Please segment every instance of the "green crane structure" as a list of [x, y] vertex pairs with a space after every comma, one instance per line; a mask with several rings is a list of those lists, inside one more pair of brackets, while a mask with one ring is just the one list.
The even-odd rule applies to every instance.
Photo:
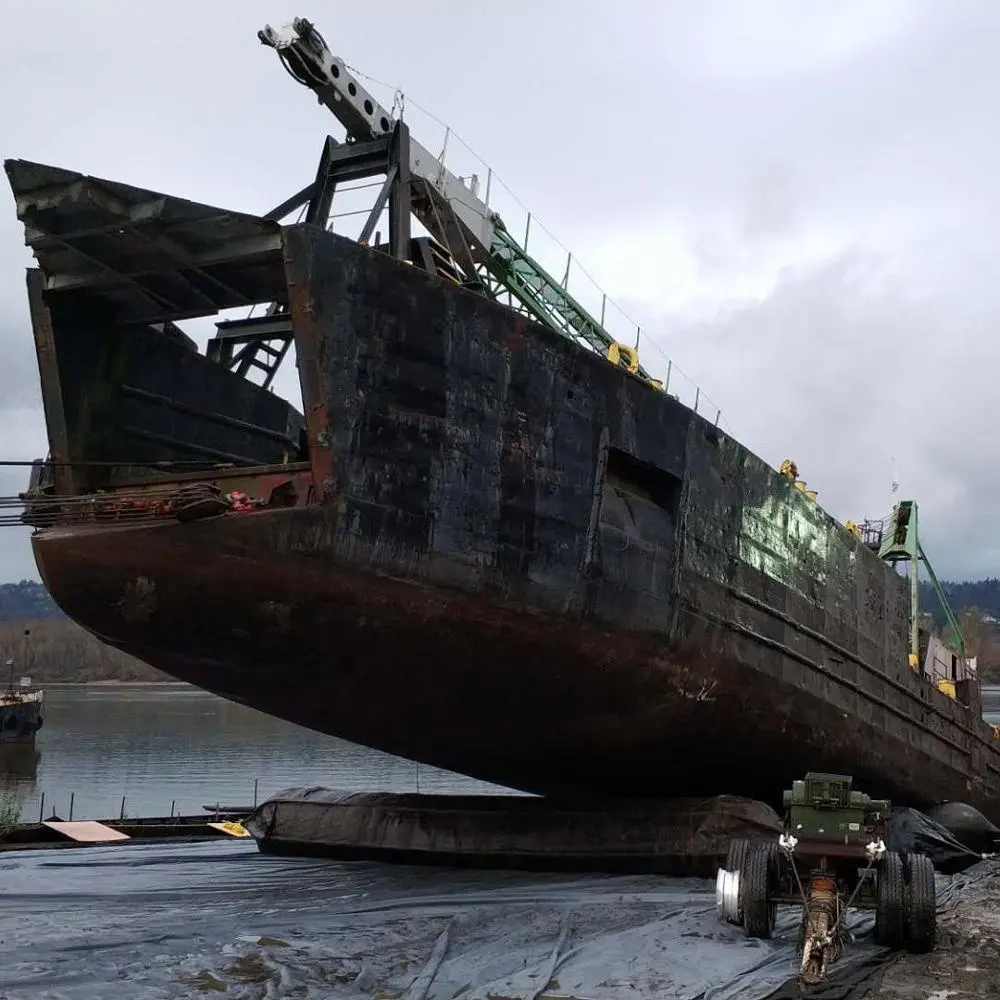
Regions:
[[911, 594], [910, 622], [911, 626], [911, 655], [919, 659], [920, 652], [919, 631], [920, 612], [919, 589], [919, 574], [920, 564], [924, 566], [947, 622], [954, 636], [958, 654], [965, 659], [966, 648], [960, 625], [954, 614], [920, 542], [918, 531], [918, 510], [916, 501], [900, 501], [895, 506], [877, 540], [879, 557], [894, 566], [901, 562], [907, 562]]

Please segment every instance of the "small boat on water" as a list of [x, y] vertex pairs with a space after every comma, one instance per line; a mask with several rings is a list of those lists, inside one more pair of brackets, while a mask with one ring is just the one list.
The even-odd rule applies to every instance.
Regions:
[[9, 659], [7, 663], [10, 673], [10, 681], [7, 691], [0, 692], [0, 743], [33, 744], [37, 732], [43, 724], [43, 693], [41, 689], [31, 688], [31, 677], [21, 677], [19, 686], [14, 686], [14, 661]]

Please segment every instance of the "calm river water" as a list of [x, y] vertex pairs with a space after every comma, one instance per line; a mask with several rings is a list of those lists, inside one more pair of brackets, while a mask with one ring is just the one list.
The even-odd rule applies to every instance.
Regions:
[[209, 803], [244, 805], [253, 802], [255, 780], [259, 801], [286, 787], [317, 784], [349, 790], [495, 792], [497, 787], [320, 735], [183, 685], [46, 686], [44, 724], [37, 737], [35, 755], [12, 752], [16, 748], [0, 746], [0, 790], [14, 790], [25, 821], [38, 818], [43, 793], [45, 814], [68, 818], [71, 794], [75, 819], [118, 817], [125, 797], [125, 813], [132, 817], [200, 812]]
[[[37, 819], [44, 798], [44, 813], [68, 818], [72, 795], [74, 818], [109, 818], [120, 814], [123, 796], [125, 813], [132, 817], [200, 812], [203, 805], [214, 803], [244, 805], [259, 800], [290, 786], [320, 785], [351, 790], [489, 793], [504, 789], [308, 731], [183, 685], [55, 686], [46, 689], [45, 724], [38, 735], [35, 754], [0, 752], [0, 791], [14, 791], [24, 820]], [[989, 721], [1000, 724], [1000, 687], [985, 690], [985, 715]]]

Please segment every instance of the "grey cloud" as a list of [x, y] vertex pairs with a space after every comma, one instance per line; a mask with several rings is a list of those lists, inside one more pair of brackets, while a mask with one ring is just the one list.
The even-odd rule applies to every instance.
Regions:
[[[0, 399], [0, 410], [34, 408], [42, 406], [38, 379], [38, 371], [34, 347], [27, 315], [22, 322], [8, 322], [0, 326], [0, 343], [3, 347], [3, 355], [0, 364], [0, 384], [2, 388]], [[11, 445], [6, 431], [0, 431], [0, 439], [7, 449]], [[0, 459], [15, 457], [10, 455], [0, 455]]]
[[[896, 498], [917, 499], [926, 549], [939, 575], [954, 578], [995, 573], [1000, 562], [1000, 530], [993, 527], [1000, 480], [989, 428], [998, 422], [995, 374], [1000, 366], [1000, 346], [986, 331], [1000, 313], [1000, 287], [983, 294], [989, 274], [963, 271], [964, 280], [928, 297], [909, 287], [884, 258], [854, 249], [831, 261], [784, 275], [766, 300], [725, 310], [709, 322], [686, 325], [666, 316], [659, 320], [660, 340], [672, 342], [684, 368], [697, 372], [710, 395], [726, 401], [726, 428], [772, 465], [791, 456], [827, 511], [842, 520], [885, 516]], [[967, 313], [968, 329], [956, 329], [950, 306], [976, 294], [975, 314]], [[892, 497], [888, 484], [898, 474], [901, 492]]]
[[776, 163], [766, 166], [752, 175], [747, 182], [745, 198], [746, 210], [741, 233], [748, 238], [764, 237], [786, 233], [796, 222], [797, 211], [796, 175], [788, 163]]
[[[30, 461], [46, 454], [44, 424], [40, 409], [33, 401], [29, 407], [0, 406], [0, 419], [2, 427], [0, 461]], [[38, 575], [30, 549], [30, 530], [26, 527], [0, 527], [0, 582], [25, 578], [37, 579]], [[26, 488], [31, 470], [25, 467], [0, 465], [0, 497], [15, 497]], [[0, 510], [0, 514], [16, 514], [16, 510]], [[37, 383], [37, 373], [33, 378]]]

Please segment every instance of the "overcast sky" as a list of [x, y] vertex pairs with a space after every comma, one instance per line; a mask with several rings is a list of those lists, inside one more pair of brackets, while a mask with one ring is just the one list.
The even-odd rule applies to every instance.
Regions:
[[[1000, 401], [994, 385], [1000, 368], [1000, 284], [995, 280], [1000, 222], [1000, 146], [995, 121], [1000, 82], [1000, 5], [986, 0], [784, 0], [509, 1], [503, 5], [450, 2], [291, 5], [285, 0], [173, 0], [168, 4], [10, 0], [3, 6], [8, 46], [0, 67], [0, 136], [3, 156], [38, 160], [238, 210], [264, 212], [311, 179], [323, 136], [337, 124], [255, 39], [258, 28], [306, 15], [346, 62], [404, 91], [413, 134], [435, 151], [443, 135], [418, 115], [417, 103], [451, 125], [642, 328], [643, 358], [662, 370], [652, 342], [696, 381], [736, 436], [773, 465], [790, 456], [833, 516], [860, 520], [889, 512], [891, 479], [920, 504], [924, 544], [940, 576], [961, 578], [1000, 574], [1000, 465], [994, 456]], [[0, 459], [32, 459], [47, 450], [23, 282], [28, 255], [5, 180], [0, 205]], [[0, 581], [37, 576], [25, 531], [0, 528]], [[22, 490], [26, 472], [0, 469], [0, 496]], [[388, 105], [393, 94], [368, 85]], [[294, 368], [280, 384], [294, 387]]]

